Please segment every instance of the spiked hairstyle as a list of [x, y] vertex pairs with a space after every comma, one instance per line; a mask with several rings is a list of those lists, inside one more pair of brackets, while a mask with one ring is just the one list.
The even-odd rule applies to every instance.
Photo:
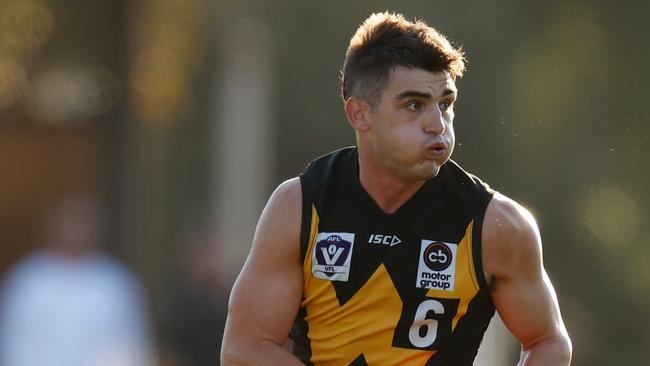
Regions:
[[341, 75], [342, 86], [341, 94], [344, 101], [351, 97], [359, 98], [366, 101], [374, 108], [379, 101], [382, 91], [392, 72], [396, 67], [419, 68], [432, 72], [447, 71], [454, 80], [462, 76], [465, 69], [465, 59], [462, 49], [453, 47], [445, 36], [422, 21], [411, 22], [405, 19], [403, 15], [385, 12], [373, 14], [363, 22], [351, 39], [347, 51]]

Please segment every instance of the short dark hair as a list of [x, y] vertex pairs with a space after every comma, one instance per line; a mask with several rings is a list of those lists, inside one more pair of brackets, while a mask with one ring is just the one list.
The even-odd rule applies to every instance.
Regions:
[[465, 61], [464, 54], [461, 48], [454, 48], [443, 34], [419, 20], [412, 22], [406, 20], [403, 15], [389, 12], [371, 14], [359, 27], [351, 39], [347, 51], [341, 75], [342, 86], [341, 94], [344, 101], [353, 96], [366, 101], [374, 108], [392, 71], [399, 66], [410, 68], [419, 68], [432, 72], [447, 71], [454, 80], [462, 76], [465, 69]]

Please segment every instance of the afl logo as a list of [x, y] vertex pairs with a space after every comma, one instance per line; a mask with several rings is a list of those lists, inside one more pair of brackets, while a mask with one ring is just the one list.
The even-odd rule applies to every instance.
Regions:
[[349, 274], [354, 242], [355, 233], [349, 233], [339, 232], [335, 233], [325, 232], [321, 232], [317, 234], [312, 256], [312, 273], [314, 277], [325, 280], [332, 281], [347, 281]]
[[423, 256], [423, 260], [426, 266], [430, 269], [438, 272], [443, 271], [449, 267], [452, 263], [452, 252], [450, 248], [445, 244], [441, 242], [435, 242], [428, 245], [424, 251]]

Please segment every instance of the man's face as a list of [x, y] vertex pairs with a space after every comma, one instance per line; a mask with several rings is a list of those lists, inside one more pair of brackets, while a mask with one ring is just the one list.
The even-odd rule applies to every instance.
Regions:
[[447, 72], [431, 72], [420, 69], [413, 69], [398, 67], [392, 73], [375, 107], [370, 114], [368, 135], [369, 145], [376, 162], [392, 173], [403, 179], [410, 180], [429, 179], [438, 174], [440, 168], [449, 158], [453, 150], [455, 139], [453, 128], [453, 106], [457, 93], [454, 81]]

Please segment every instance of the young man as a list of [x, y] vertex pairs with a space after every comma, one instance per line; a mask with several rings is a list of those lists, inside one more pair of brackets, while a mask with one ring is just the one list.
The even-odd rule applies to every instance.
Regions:
[[[462, 52], [452, 47], [444, 36], [422, 22], [409, 23], [400, 15], [386, 13], [370, 15], [351, 39], [343, 69], [342, 89], [346, 115], [356, 135], [357, 147], [343, 149], [313, 161], [301, 176], [284, 182], [275, 190], [260, 218], [250, 254], [232, 292], [222, 351], [222, 363], [231, 365], [471, 365], [495, 308], [522, 348], [520, 365], [569, 365], [572, 346], [562, 321], [555, 293], [543, 267], [540, 236], [534, 218], [517, 203], [496, 192], [449, 160], [454, 146], [453, 107], [458, 93], [454, 82], [465, 70]], [[282, 348], [290, 332], [294, 342], [293, 354]]]

